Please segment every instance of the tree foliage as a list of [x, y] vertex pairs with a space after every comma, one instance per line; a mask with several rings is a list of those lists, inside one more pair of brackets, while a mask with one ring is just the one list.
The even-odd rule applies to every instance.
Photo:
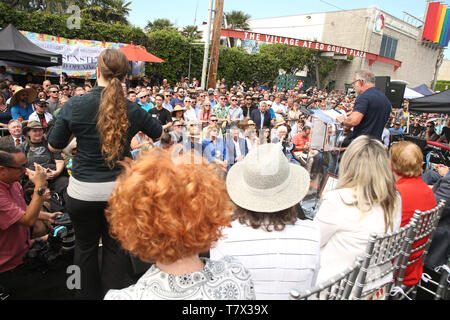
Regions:
[[201, 40], [202, 38], [202, 31], [198, 30], [198, 26], [197, 26], [190, 25], [186, 26], [182, 29], [181, 34], [186, 38], [191, 40], [192, 41]]
[[169, 31], [174, 30], [176, 29], [173, 23], [168, 19], [160, 18], [162, 19], [155, 19], [153, 22], [149, 21], [144, 29], [149, 33], [162, 30], [167, 30]]
[[[177, 73], [187, 77], [189, 66], [189, 59], [191, 59], [191, 77], [201, 78], [204, 45], [191, 45], [193, 39], [188, 36], [192, 35], [195, 39], [195, 28], [186, 28], [180, 33], [168, 19], [157, 19], [152, 24], [157, 30], [152, 32], [148, 33], [139, 28], [119, 23], [100, 22], [82, 17], [80, 29], [67, 29], [67, 20], [70, 15], [64, 14], [55, 15], [44, 10], [38, 10], [30, 12], [13, 9], [4, 2], [0, 2], [0, 27], [5, 27], [10, 23], [14, 24], [18, 29], [73, 39], [87, 39], [101, 41], [128, 43], [132, 41], [136, 44], [145, 46], [149, 52], [165, 60], [165, 63], [148, 63], [146, 69], [148, 74], [155, 73], [161, 78], [167, 78], [173, 85], [177, 80]], [[218, 68], [218, 78], [225, 77], [229, 82], [242, 81], [249, 83], [254, 80], [272, 82], [278, 75], [280, 68], [289, 73], [295, 73], [307, 66], [313, 79], [315, 78], [314, 65], [314, 56], [317, 52], [310, 49], [286, 46], [279, 44], [261, 45], [259, 54], [249, 54], [241, 48], [233, 48], [221, 47]], [[329, 58], [320, 57], [318, 61], [320, 75], [320, 79], [325, 79], [335, 67], [335, 61]]]
[[69, 5], [75, 5], [79, 7], [81, 11], [81, 16], [84, 18], [112, 24], [116, 23], [129, 24], [127, 18], [131, 10], [130, 6], [132, 1], [126, 2], [123, 0], [16, 0], [18, 1], [9, 0], [12, 7], [18, 10], [30, 13], [35, 12], [44, 12], [56, 14], [65, 14]]

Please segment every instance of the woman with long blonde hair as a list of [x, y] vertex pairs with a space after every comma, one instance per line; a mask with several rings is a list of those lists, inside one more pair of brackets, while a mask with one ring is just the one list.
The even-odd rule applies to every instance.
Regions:
[[338, 182], [335, 190], [327, 192], [323, 197], [319, 210], [315, 218], [319, 224], [321, 232], [321, 267], [318, 277], [318, 283], [328, 280], [351, 265], [356, 257], [364, 254], [371, 233], [388, 233], [399, 229], [401, 221], [401, 203], [400, 196], [395, 188], [395, 180], [390, 165], [388, 154], [381, 142], [366, 136], [360, 136], [352, 142], [344, 154], [340, 165]]
[[[128, 60], [122, 52], [114, 49], [106, 49], [99, 55], [97, 66], [97, 86], [87, 95], [71, 98], [62, 108], [58, 118], [48, 138], [49, 148], [53, 151], [61, 150], [68, 144], [72, 135], [77, 138], [77, 153], [73, 161], [73, 168], [67, 191], [67, 210], [75, 228], [75, 249], [74, 264], [81, 268], [81, 289], [76, 291], [76, 298], [87, 299], [101, 299], [109, 289], [127, 287], [132, 281], [128, 276], [129, 258], [123, 251], [117, 241], [113, 240], [109, 234], [109, 226], [105, 218], [104, 213], [110, 195], [114, 190], [116, 178], [122, 171], [121, 161], [127, 158], [131, 158], [130, 145], [132, 139], [140, 130], [155, 142], [161, 136], [162, 128], [160, 123], [135, 103], [127, 101], [122, 88], [128, 69]], [[98, 252], [100, 239], [102, 244], [102, 263], [99, 269]]]

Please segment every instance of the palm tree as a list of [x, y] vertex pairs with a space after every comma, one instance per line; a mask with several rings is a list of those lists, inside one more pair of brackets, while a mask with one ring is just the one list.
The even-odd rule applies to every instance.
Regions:
[[93, 0], [89, 1], [84, 1], [85, 3], [81, 10], [82, 16], [89, 19], [96, 21], [102, 21], [108, 23], [116, 23], [129, 24], [129, 23], [126, 17], [129, 15], [131, 2], [127, 2], [126, 4], [124, 0]]
[[148, 21], [147, 26], [146, 24], [145, 30], [149, 33], [156, 31], [163, 30], [174, 30], [175, 28], [174, 24], [168, 19], [164, 19], [162, 18], [160, 19], [156, 19], [152, 22]]
[[225, 13], [225, 17], [227, 22], [227, 27], [230, 29], [235, 29], [247, 31], [250, 30], [249, 21], [251, 17], [250, 15], [240, 11], [232, 10], [234, 11], [228, 12], [230, 13]]
[[202, 31], [198, 30], [198, 26], [188, 25], [189, 26], [186, 26], [182, 29], [181, 34], [186, 38], [191, 40], [189, 41], [200, 40], [202, 39]]
[[[233, 11], [224, 14], [227, 24], [227, 28], [229, 29], [242, 30], [246, 31], [250, 30], [249, 21], [251, 17], [250, 15], [240, 11], [233, 10]], [[234, 47], [235, 43], [235, 39], [234, 38], [230, 38], [230, 43], [231, 47]]]

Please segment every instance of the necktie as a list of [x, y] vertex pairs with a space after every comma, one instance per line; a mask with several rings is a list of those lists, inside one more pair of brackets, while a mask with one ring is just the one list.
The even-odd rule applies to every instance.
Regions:
[[15, 142], [15, 145], [18, 146], [20, 145], [20, 140], [18, 137]]

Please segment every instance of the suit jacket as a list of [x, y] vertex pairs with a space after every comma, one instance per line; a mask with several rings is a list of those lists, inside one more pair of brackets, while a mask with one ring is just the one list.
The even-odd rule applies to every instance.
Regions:
[[259, 109], [255, 110], [253, 110], [251, 114], [251, 120], [255, 123], [257, 130], [261, 129], [261, 121], [263, 121], [263, 126], [270, 127], [271, 127], [271, 117], [270, 112], [266, 111], [264, 114], [264, 119], [261, 119], [261, 114]]
[[[0, 145], [6, 145], [15, 146], [15, 142], [12, 136], [10, 134], [9, 136], [1, 137], [0, 140]], [[21, 135], [22, 143], [25, 141], [25, 138], [22, 134], [22, 137]]]
[[450, 171], [445, 176], [438, 180], [433, 187], [433, 191], [437, 202], [441, 200], [447, 200], [437, 227], [433, 235], [432, 241], [427, 255], [425, 259], [425, 264], [433, 268], [446, 264], [450, 254]]
[[[226, 141], [227, 154], [228, 166], [229, 168], [234, 164], [236, 163], [236, 149], [234, 141], [231, 137]], [[241, 154], [244, 158], [247, 155], [248, 151], [247, 141], [246, 140], [242, 138], [238, 138], [238, 141]]]

